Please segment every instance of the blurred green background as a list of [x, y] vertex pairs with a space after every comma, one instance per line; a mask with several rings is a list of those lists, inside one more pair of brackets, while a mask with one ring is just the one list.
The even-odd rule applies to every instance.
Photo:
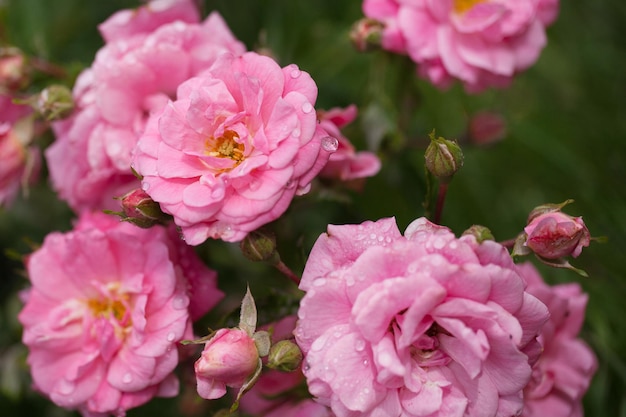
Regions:
[[[591, 296], [583, 336], [598, 354], [600, 367], [585, 400], [586, 416], [626, 416], [626, 158], [626, 4], [618, 0], [562, 2], [559, 19], [548, 30], [549, 42], [536, 65], [517, 77], [510, 89], [469, 96], [457, 85], [445, 92], [437, 90], [413, 76], [414, 66], [405, 58], [380, 52], [358, 53], [347, 38], [352, 23], [362, 17], [360, 1], [204, 0], [204, 13], [220, 10], [235, 35], [251, 49], [268, 49], [282, 66], [293, 62], [312, 75], [319, 87], [318, 109], [358, 104], [361, 116], [344, 131], [359, 149], [378, 149], [384, 167], [377, 177], [369, 179], [361, 192], [320, 185], [312, 194], [295, 201], [286, 216], [278, 222], [282, 257], [299, 273], [313, 242], [329, 223], [353, 223], [395, 215], [401, 230], [413, 219], [424, 214], [423, 146], [431, 129], [448, 138], [464, 139], [469, 116], [482, 109], [499, 112], [506, 118], [508, 133], [503, 141], [484, 148], [464, 143], [465, 165], [452, 182], [442, 222], [459, 234], [474, 223], [488, 226], [499, 241], [511, 238], [521, 231], [529, 211], [538, 204], [575, 199], [564, 211], [583, 216], [593, 236], [607, 236], [608, 243], [593, 243], [573, 264], [589, 272], [590, 278], [581, 278], [572, 272], [539, 267], [550, 282], [578, 281]], [[117, 0], [0, 0], [0, 40], [69, 69], [68, 86], [79, 70], [90, 65], [102, 41], [95, 27], [118, 9], [138, 6], [138, 2]], [[16, 315], [20, 308], [16, 293], [27, 285], [18, 262], [4, 254], [0, 259], [0, 414], [7, 416], [65, 416], [74, 414], [57, 408], [29, 390]], [[3, 253], [25, 254], [51, 230], [68, 230], [73, 214], [50, 190], [44, 177], [31, 193], [0, 214], [0, 247]], [[247, 280], [261, 295], [277, 277], [275, 270], [241, 261], [235, 246], [210, 241], [198, 250], [220, 273], [220, 284], [227, 289]], [[129, 412], [129, 416], [178, 415], [175, 401], [162, 400]], [[40, 86], [51, 80], [39, 79]]]

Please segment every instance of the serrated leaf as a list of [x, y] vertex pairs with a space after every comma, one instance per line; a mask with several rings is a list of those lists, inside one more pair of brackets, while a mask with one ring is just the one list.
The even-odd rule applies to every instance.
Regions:
[[255, 303], [250, 291], [249, 286], [247, 286], [246, 293], [242, 301], [240, 313], [240, 319], [238, 327], [242, 330], [246, 331], [250, 337], [253, 337], [256, 329], [257, 317], [257, 312]]

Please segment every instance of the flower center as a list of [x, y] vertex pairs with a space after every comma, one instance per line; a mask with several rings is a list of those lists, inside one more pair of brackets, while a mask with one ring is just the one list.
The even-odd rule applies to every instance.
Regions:
[[487, 0], [454, 0], [454, 11], [457, 13], [463, 13], [470, 9], [475, 5], [479, 3], [485, 2]]
[[114, 320], [119, 327], [126, 328], [132, 324], [130, 316], [128, 312], [129, 302], [129, 295], [124, 293], [120, 294], [117, 290], [117, 286], [113, 286], [112, 288], [107, 288], [108, 294], [98, 298], [94, 298], [87, 300], [87, 305], [94, 317], [99, 318]]
[[244, 145], [235, 141], [235, 137], [239, 139], [239, 135], [234, 131], [230, 130], [225, 130], [223, 135], [217, 138], [211, 138], [206, 141], [207, 155], [220, 158], [229, 158], [234, 161], [238, 165], [244, 158]]

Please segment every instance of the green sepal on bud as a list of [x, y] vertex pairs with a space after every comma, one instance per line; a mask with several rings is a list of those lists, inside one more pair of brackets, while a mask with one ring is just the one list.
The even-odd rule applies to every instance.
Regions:
[[572, 199], [568, 199], [561, 203], [549, 203], [537, 206], [530, 212], [526, 223], [529, 223], [534, 219], [542, 214], [551, 213], [562, 211], [563, 207], [570, 204], [575, 201]]
[[452, 140], [448, 140], [442, 137], [436, 137], [434, 129], [429, 136], [431, 141], [425, 152], [425, 164], [428, 171], [436, 178], [445, 183], [449, 182], [453, 176], [463, 165], [464, 157], [461, 149], [457, 142]]
[[153, 200], [147, 193], [141, 189], [136, 189], [116, 199], [121, 200], [122, 212], [117, 212], [109, 210], [104, 210], [105, 213], [119, 216], [122, 221], [126, 221], [142, 228], [149, 228], [158, 224], [164, 225], [170, 221], [171, 217], [162, 211], [158, 203]]
[[463, 235], [470, 235], [474, 236], [479, 244], [487, 240], [495, 240], [495, 239], [491, 231], [487, 227], [480, 225], [473, 225], [461, 234]]
[[280, 257], [277, 251], [276, 239], [274, 233], [264, 228], [261, 228], [249, 233], [240, 243], [240, 248], [244, 256], [248, 259], [255, 262], [266, 262], [275, 266], [280, 262]]
[[285, 372], [291, 372], [299, 368], [303, 358], [302, 350], [293, 342], [288, 340], [281, 340], [272, 346], [269, 352], [267, 367]]
[[60, 120], [68, 117], [72, 114], [75, 105], [71, 91], [66, 87], [62, 85], [51, 85], [40, 92], [31, 105], [45, 120], [50, 121]]

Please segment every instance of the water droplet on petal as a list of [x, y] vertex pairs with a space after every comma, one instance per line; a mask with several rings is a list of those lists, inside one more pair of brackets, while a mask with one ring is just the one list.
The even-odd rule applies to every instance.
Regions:
[[177, 295], [173, 300], [172, 304], [175, 309], [180, 310], [186, 308], [189, 304], [189, 298], [183, 295]]
[[296, 186], [296, 182], [292, 179], [290, 179], [285, 185], [286, 188], [288, 189], [292, 189]]
[[301, 108], [303, 112], [308, 114], [309, 112], [310, 114], [313, 109], [313, 107], [311, 103], [307, 102], [301, 105], [303, 106]]
[[122, 378], [122, 382], [123, 382], [127, 384], [131, 383], [133, 379], [133, 377], [131, 373], [126, 373]]
[[363, 363], [363, 365], [367, 367], [369, 365], [369, 361], [368, 359], [364, 359], [362, 363]]
[[147, 192], [149, 190], [150, 186], [150, 184], [145, 182], [143, 182], [141, 186], [142, 190]]
[[325, 285], [326, 283], [326, 279], [324, 278], [318, 278], [314, 280], [312, 284], [315, 286], [320, 287]]
[[261, 185], [261, 181], [256, 180], [251, 182], [250, 182], [248, 186], [249, 186], [250, 191], [255, 191], [259, 189], [260, 189]]
[[174, 332], [169, 332], [167, 335], [167, 341], [172, 342], [174, 341], [176, 336]]
[[68, 395], [75, 391], [76, 386], [74, 382], [66, 380], [67, 379], [61, 379], [58, 384], [58, 390], [61, 394], [66, 395]]
[[329, 152], [335, 152], [338, 148], [339, 144], [337, 139], [333, 137], [329, 136], [325, 136], [327, 137], [322, 138], [321, 143], [322, 148], [326, 151]]
[[321, 337], [316, 339], [315, 340], [312, 344], [311, 347], [312, 352], [313, 351], [319, 351], [324, 347], [325, 343], [325, 338]]
[[301, 76], [301, 72], [296, 66], [290, 73], [291, 78], [295, 79]]
[[298, 128], [297, 128], [293, 130], [292, 135], [293, 137], [298, 138], [301, 136], [301, 130]]
[[355, 343], [355, 350], [361, 352], [359, 351], [363, 351], [365, 348], [365, 341], [361, 339], [357, 339]]

